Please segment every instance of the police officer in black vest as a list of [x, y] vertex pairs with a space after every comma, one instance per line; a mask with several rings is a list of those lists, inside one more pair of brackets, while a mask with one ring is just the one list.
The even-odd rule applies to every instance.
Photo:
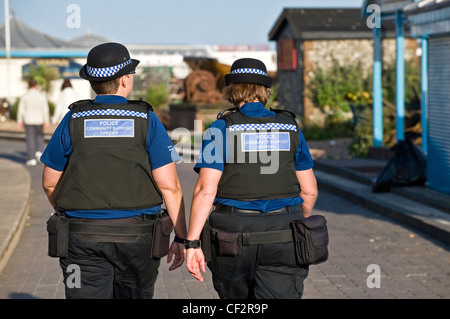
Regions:
[[230, 73], [225, 76], [226, 85], [222, 95], [235, 107], [221, 112], [205, 133], [201, 154], [195, 167], [199, 177], [194, 190], [188, 236], [186, 242], [186, 266], [197, 280], [204, 281], [201, 272], [205, 272], [205, 256], [213, 276], [214, 287], [221, 298], [301, 298], [303, 291], [303, 282], [308, 274], [308, 267], [297, 267], [290, 224], [293, 220], [309, 216], [317, 197], [317, 189], [312, 160], [304, 138], [295, 120], [295, 115], [287, 111], [265, 109], [265, 105], [269, 99], [272, 80], [268, 75], [264, 63], [255, 59], [245, 58], [234, 61]]
[[[178, 156], [166, 131], [147, 102], [126, 100], [133, 88], [133, 75], [139, 61], [131, 58], [126, 47], [118, 43], [104, 43], [93, 48], [88, 54], [87, 63], [80, 71], [80, 76], [89, 81], [97, 96], [94, 100], [84, 100], [74, 103], [55, 131], [41, 159], [45, 165], [43, 175], [43, 187], [56, 213], [48, 220], [49, 240], [49, 256], [60, 257], [60, 263], [64, 276], [67, 298], [152, 298], [161, 258], [168, 254], [167, 262], [175, 258], [169, 270], [177, 269], [184, 261], [184, 244], [175, 242], [168, 246], [173, 224], [176, 236], [186, 237], [185, 213], [182, 193], [175, 166]], [[79, 269], [78, 279], [73, 277], [71, 269]], [[164, 200], [167, 212], [161, 206]], [[80, 281], [78, 285], [70, 280]]]

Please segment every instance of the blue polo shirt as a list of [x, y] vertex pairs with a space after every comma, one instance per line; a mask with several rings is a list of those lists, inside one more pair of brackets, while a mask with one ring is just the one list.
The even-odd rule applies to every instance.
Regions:
[[[229, 145], [223, 140], [226, 140], [226, 122], [222, 119], [218, 119], [212, 123], [205, 133], [202, 145], [202, 149], [194, 169], [197, 173], [202, 167], [216, 169], [223, 172], [227, 157]], [[238, 208], [266, 212], [278, 209], [284, 207], [302, 204], [304, 200], [299, 196], [290, 198], [265, 200], [242, 201], [231, 199], [215, 198], [214, 204], [221, 204]], [[302, 132], [299, 129], [299, 143], [295, 158], [295, 167], [297, 171], [311, 169], [314, 165], [309, 150]], [[267, 117], [276, 116], [275, 112], [267, 110], [262, 103], [258, 102], [244, 104], [239, 111], [249, 117]]]
[[[158, 118], [153, 112], [149, 111], [149, 125], [146, 143], [146, 149], [148, 153], [152, 170], [163, 166], [172, 162], [176, 162], [180, 159], [173, 146], [173, 144], [164, 127]], [[68, 112], [56, 129], [41, 158], [42, 163], [58, 171], [64, 171], [72, 152], [72, 147], [69, 128], [70, 112]], [[63, 212], [67, 215], [72, 217], [101, 219], [124, 218], [136, 216], [143, 214], [156, 214], [161, 210], [161, 206], [156, 206], [151, 208], [136, 210], [103, 210], [81, 211], [71, 211]], [[113, 104], [127, 103], [127, 99], [121, 96], [111, 95], [100, 95], [95, 98], [94, 103]]]

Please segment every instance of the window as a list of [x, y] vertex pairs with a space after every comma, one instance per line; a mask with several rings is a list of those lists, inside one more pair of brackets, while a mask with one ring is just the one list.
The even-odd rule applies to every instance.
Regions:
[[281, 70], [296, 70], [297, 66], [297, 52], [294, 39], [285, 39], [278, 42], [278, 54], [279, 58], [278, 69]]

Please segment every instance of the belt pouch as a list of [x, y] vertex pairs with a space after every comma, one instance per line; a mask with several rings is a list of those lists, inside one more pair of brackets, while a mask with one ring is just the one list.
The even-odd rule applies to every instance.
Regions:
[[209, 220], [206, 220], [205, 224], [202, 230], [200, 237], [201, 243], [201, 247], [205, 258], [205, 262], [207, 262], [211, 261], [211, 230], [209, 222]]
[[240, 255], [241, 245], [241, 232], [228, 232], [216, 229], [212, 229], [212, 232], [216, 241], [219, 255], [224, 256], [235, 256]]
[[170, 247], [170, 235], [173, 230], [173, 225], [171, 220], [166, 210], [162, 210], [164, 211], [158, 214], [162, 215], [156, 219], [154, 226], [153, 236], [152, 257], [155, 258], [161, 258], [168, 255]]
[[48, 244], [48, 255], [51, 257], [67, 257], [68, 253], [69, 229], [69, 219], [64, 216], [59, 216], [54, 214], [47, 220]]
[[296, 258], [298, 265], [302, 267], [313, 264], [318, 264], [324, 262], [328, 259], [328, 243], [329, 241], [326, 218], [320, 215], [313, 215], [308, 218], [296, 220], [292, 222], [295, 251]]

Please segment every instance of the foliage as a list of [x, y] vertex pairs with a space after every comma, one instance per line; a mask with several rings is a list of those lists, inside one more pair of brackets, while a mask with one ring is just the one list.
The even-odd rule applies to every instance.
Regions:
[[[420, 68], [418, 63], [409, 62], [405, 62], [405, 90], [404, 94], [405, 98], [405, 105], [406, 109], [412, 110], [420, 108], [421, 93], [421, 89]], [[382, 77], [383, 83], [383, 99], [395, 104], [396, 90], [396, 67], [394, 62], [383, 67], [383, 73]]]
[[333, 58], [331, 63], [331, 67], [326, 69], [318, 65], [314, 68], [312, 76], [308, 87], [310, 99], [319, 110], [324, 118], [324, 123], [320, 125], [308, 119], [305, 119], [303, 132], [308, 139], [324, 139], [342, 137], [351, 137], [353, 133], [354, 116], [353, 111], [353, 105], [366, 105], [372, 103], [371, 86], [371, 77], [369, 77], [361, 62], [356, 62], [352, 64], [341, 65], [337, 59]]
[[37, 63], [37, 65], [31, 65], [29, 69], [23, 77], [27, 80], [34, 79], [38, 85], [44, 92], [49, 93], [51, 89], [51, 82], [59, 78], [58, 72], [53, 68], [41, 63]]
[[321, 126], [313, 121], [305, 119], [301, 120], [301, 129], [304, 136], [306, 140], [318, 140], [333, 139], [339, 137], [353, 137], [353, 126], [348, 122], [340, 122], [342, 121], [333, 122], [333, 118], [328, 118], [325, 125]]
[[371, 84], [370, 77], [364, 75], [364, 69], [361, 62], [357, 62], [353, 64], [341, 65], [337, 59], [333, 58], [331, 68], [325, 70], [321, 66], [317, 65], [314, 69], [312, 78], [309, 85], [310, 97], [315, 106], [324, 112], [333, 112], [338, 111], [347, 112], [351, 111], [351, 104], [367, 104], [372, 102], [371, 92]]
[[[369, 147], [373, 145], [373, 118], [372, 105], [373, 101], [372, 90], [372, 70], [365, 71], [361, 62], [356, 62], [352, 64], [340, 65], [337, 60], [333, 59], [329, 70], [316, 65], [309, 87], [310, 97], [315, 106], [325, 115], [325, 124], [321, 126], [304, 120], [304, 134], [311, 139], [317, 139], [353, 136], [353, 141], [350, 147], [350, 153], [355, 156], [367, 156]], [[396, 71], [395, 62], [384, 66], [382, 75], [383, 107], [383, 145], [392, 146], [396, 140], [395, 130], [396, 114], [395, 102], [396, 92]], [[405, 61], [405, 131], [417, 131], [418, 113], [420, 109], [420, 69], [417, 63]], [[354, 123], [350, 124], [349, 119], [346, 115], [352, 110]]]
[[[350, 155], [360, 157], [365, 157], [368, 155], [369, 149], [373, 144], [373, 110], [372, 105], [366, 105], [357, 109], [357, 123], [354, 128], [354, 137], [349, 149]], [[383, 145], [392, 145], [395, 141], [395, 120], [396, 114], [395, 105], [384, 99], [383, 104]]]
[[[396, 95], [395, 86], [396, 77], [395, 62], [384, 67], [382, 76], [383, 90], [383, 139], [382, 144], [386, 146], [393, 146], [396, 141], [396, 112], [395, 99]], [[420, 128], [418, 124], [420, 112], [420, 102], [421, 98], [420, 85], [420, 69], [417, 63], [409, 62], [405, 62], [405, 132], [413, 132], [420, 133]], [[350, 147], [350, 154], [356, 156], [367, 156], [369, 149], [373, 144], [373, 115], [372, 104], [358, 107], [357, 115], [358, 121], [354, 131], [354, 138]]]
[[269, 99], [266, 104], [266, 108], [268, 109], [273, 108], [271, 109], [276, 109], [277, 105], [277, 101], [276, 100], [278, 95], [278, 91], [279, 85], [277, 84], [275, 84], [271, 87], [271, 91]]
[[164, 83], [161, 83], [157, 84], [153, 84], [148, 87], [145, 93], [145, 97], [144, 100], [151, 104], [154, 109], [157, 110], [161, 109], [161, 107], [167, 105], [169, 102], [169, 94], [165, 84]]

